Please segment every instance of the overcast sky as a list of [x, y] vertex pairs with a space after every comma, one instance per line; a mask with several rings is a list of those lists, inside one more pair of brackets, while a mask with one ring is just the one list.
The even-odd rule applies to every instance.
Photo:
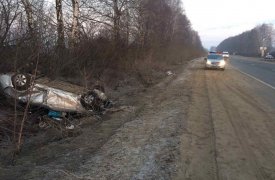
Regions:
[[186, 13], [192, 24], [193, 29], [199, 32], [204, 47], [208, 48], [211, 46], [216, 46], [223, 40], [231, 36], [237, 35], [258, 25], [264, 23], [270, 23], [275, 24], [275, 0], [182, 0]]

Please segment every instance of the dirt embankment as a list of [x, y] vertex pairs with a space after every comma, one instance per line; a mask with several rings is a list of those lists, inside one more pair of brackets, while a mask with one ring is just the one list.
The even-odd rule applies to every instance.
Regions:
[[186, 68], [182, 69], [182, 73], [170, 76], [152, 88], [125, 94], [120, 103], [130, 106], [123, 111], [106, 114], [103, 119], [87, 118], [82, 119], [82, 134], [72, 138], [58, 139], [58, 133], [54, 135], [48, 131], [41, 133], [36, 137], [30, 138], [14, 166], [1, 166], [0, 179], [134, 179], [185, 179], [189, 180], [240, 179], [275, 179], [275, 150], [274, 131], [275, 127], [274, 110], [267, 105], [254, 91], [255, 86], [250, 79], [229, 68], [224, 71], [204, 71], [203, 66], [203, 60], [193, 60]]
[[122, 111], [112, 113], [108, 113], [101, 119], [90, 117], [81, 119], [82, 133], [76, 137], [61, 139], [59, 132], [50, 130], [40, 133], [36, 136], [31, 138], [26, 141], [21, 154], [18, 156], [14, 166], [3, 163], [1, 169], [1, 176], [5, 179], [79, 179], [144, 179], [148, 178], [155, 179], [170, 179], [177, 169], [175, 162], [179, 152], [178, 149], [179, 139], [184, 123], [186, 112], [186, 108], [190, 98], [190, 89], [186, 83], [191, 72], [182, 69], [180, 74], [168, 76], [165, 80], [151, 88], [141, 89], [128, 91], [124, 88], [118, 89], [119, 93], [115, 92], [111, 95], [117, 98], [119, 94], [125, 94], [119, 98], [119, 105], [128, 105], [128, 107]]

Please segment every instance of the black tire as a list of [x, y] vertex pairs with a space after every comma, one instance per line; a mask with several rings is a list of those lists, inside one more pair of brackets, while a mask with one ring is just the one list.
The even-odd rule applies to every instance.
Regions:
[[31, 83], [31, 79], [30, 75], [22, 73], [18, 73], [14, 74], [11, 78], [13, 87], [14, 87], [14, 89], [21, 91], [27, 90], [30, 87]]
[[102, 102], [93, 91], [90, 91], [82, 95], [80, 101], [83, 107], [87, 110], [92, 110], [96, 112], [100, 112], [102, 110], [101, 106]]

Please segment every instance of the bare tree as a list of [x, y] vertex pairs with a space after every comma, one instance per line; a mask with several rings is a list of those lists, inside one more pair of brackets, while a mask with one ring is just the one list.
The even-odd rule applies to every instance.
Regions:
[[33, 10], [32, 5], [29, 0], [21, 0], [22, 3], [24, 7], [27, 17], [28, 28], [30, 35], [30, 36], [34, 41], [36, 38], [36, 34], [34, 24]]
[[120, 39], [120, 25], [121, 11], [118, 6], [118, 0], [112, 0], [113, 4], [113, 27], [114, 39], [116, 43], [118, 43]]
[[65, 48], [65, 44], [64, 29], [63, 15], [62, 6], [62, 0], [56, 0], [56, 10], [57, 26], [57, 49], [59, 50]]
[[[125, 23], [126, 22], [122, 22], [122, 17], [129, 15], [129, 4], [133, 2], [133, 0], [104, 0], [100, 1], [94, 0], [90, 0], [92, 1], [83, 1], [88, 10], [86, 15], [85, 15], [81, 17], [92, 21], [98, 23], [102, 24], [106, 26], [106, 28], [110, 28], [111, 31], [114, 44], [117, 45], [121, 42], [121, 35], [123, 27], [122, 27]], [[124, 18], [125, 21], [128, 18]]]
[[70, 41], [70, 46], [73, 47], [74, 47], [77, 41], [78, 41], [79, 35], [79, 19], [80, 13], [79, 6], [80, 0], [72, 0], [73, 15], [72, 24], [71, 34]]
[[0, 3], [1, 7], [0, 8], [1, 9], [0, 16], [0, 47], [2, 47], [7, 39], [7, 37], [10, 31], [10, 29], [12, 25], [17, 17], [21, 12], [19, 10], [19, 6], [17, 1], [9, 0], [4, 0], [6, 1], [1, 0]]

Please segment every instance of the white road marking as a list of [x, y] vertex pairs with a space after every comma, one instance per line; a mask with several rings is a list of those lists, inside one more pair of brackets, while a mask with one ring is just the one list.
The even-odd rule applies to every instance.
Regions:
[[275, 87], [274, 87], [271, 85], [253, 76], [242, 71], [235, 67], [232, 68], [247, 76], [265, 85], [273, 89], [274, 91], [275, 89]]

